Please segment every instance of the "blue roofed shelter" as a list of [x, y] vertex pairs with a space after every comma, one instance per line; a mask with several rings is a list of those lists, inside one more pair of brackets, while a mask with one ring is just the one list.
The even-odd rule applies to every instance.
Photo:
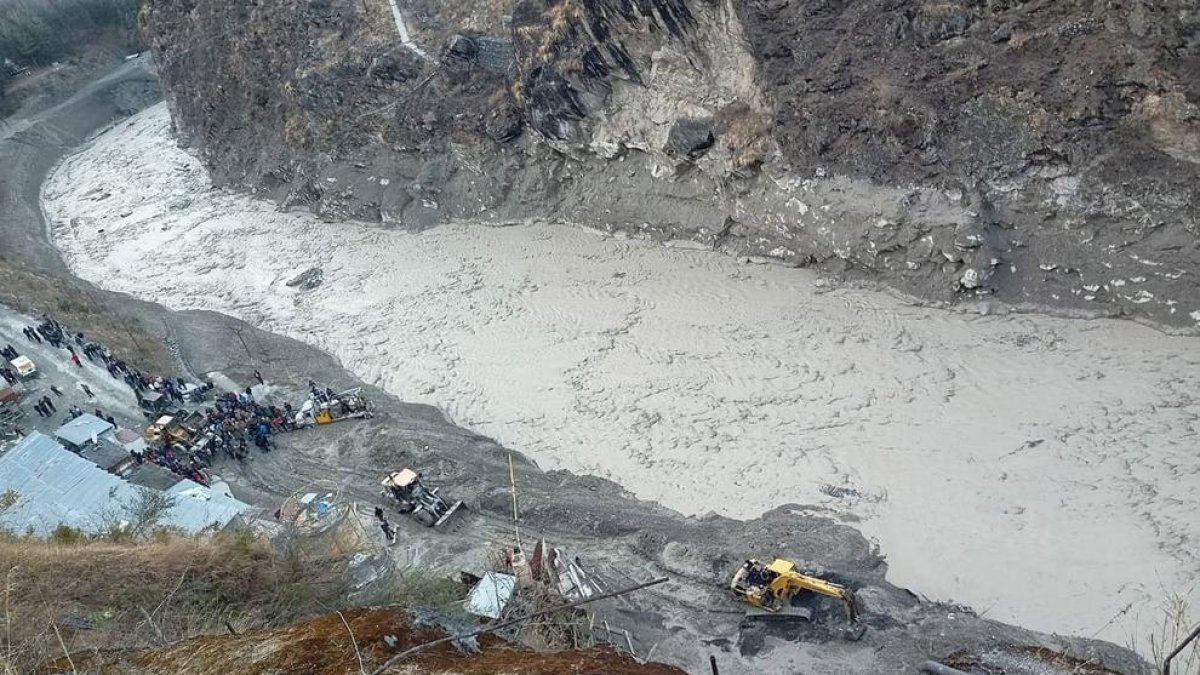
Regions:
[[[128, 506], [136, 502], [145, 488], [134, 485], [104, 470], [92, 462], [68, 450], [53, 439], [41, 433], [34, 432], [0, 457], [0, 528], [16, 533], [30, 532], [44, 537], [62, 524], [90, 533], [96, 533], [120, 522]], [[220, 529], [247, 516], [256, 509], [219, 490], [213, 490], [189, 481], [182, 481], [167, 492], [175, 500], [157, 525], [194, 533], [211, 527]]]
[[86, 413], [75, 418], [58, 428], [54, 436], [68, 448], [77, 452], [92, 444], [98, 443], [101, 437], [114, 430], [113, 425], [94, 415]]

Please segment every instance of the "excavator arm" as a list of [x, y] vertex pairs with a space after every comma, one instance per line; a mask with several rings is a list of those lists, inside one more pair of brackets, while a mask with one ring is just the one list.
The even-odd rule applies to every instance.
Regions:
[[853, 641], [860, 639], [866, 630], [866, 624], [860, 621], [857, 602], [853, 590], [839, 584], [798, 572], [794, 563], [781, 559], [775, 559], [769, 566], [752, 559], [745, 562], [734, 574], [730, 583], [731, 590], [751, 607], [747, 611], [747, 617], [798, 617], [808, 621], [813, 617], [810, 608], [791, 605], [794, 597], [804, 590], [840, 600], [843, 604], [850, 625], [844, 629], [844, 638]]
[[792, 573], [778, 577], [776, 582], [785, 584], [786, 588], [779, 591], [772, 589], [779, 597], [790, 598], [798, 592], [805, 590], [838, 599], [842, 602], [846, 610], [848, 620], [852, 622], [857, 621], [858, 617], [857, 602], [852, 590], [837, 584], [819, 578], [792, 572]]
[[787, 602], [796, 594], [805, 590], [838, 599], [843, 603], [849, 620], [855, 623], [858, 619], [858, 612], [856, 600], [852, 590], [841, 585], [816, 577], [803, 574], [797, 571], [794, 563], [781, 559], [777, 559], [766, 568], [776, 576], [768, 587], [771, 594]]

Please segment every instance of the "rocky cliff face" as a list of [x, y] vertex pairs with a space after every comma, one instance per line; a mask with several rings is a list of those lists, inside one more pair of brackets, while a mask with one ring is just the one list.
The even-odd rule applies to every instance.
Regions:
[[865, 0], [508, 0], [446, 4], [420, 0], [275, 0], [228, 4], [212, 0], [151, 0], [144, 18], [181, 137], [199, 151], [218, 180], [336, 220], [348, 217], [421, 228], [454, 218], [489, 222], [541, 217], [823, 269], [850, 277], [880, 279], [929, 300], [994, 298], [1004, 303], [1138, 317], [1193, 330], [1200, 321], [1200, 219], [1200, 11], [1188, 0]]

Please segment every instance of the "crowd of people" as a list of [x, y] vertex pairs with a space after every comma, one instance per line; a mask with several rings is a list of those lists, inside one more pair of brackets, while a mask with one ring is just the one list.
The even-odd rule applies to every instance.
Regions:
[[[245, 462], [251, 445], [267, 453], [274, 448], [274, 434], [294, 429], [294, 412], [290, 403], [280, 407], [256, 402], [250, 387], [243, 393], [222, 393], [200, 414], [184, 414], [174, 406], [171, 411], [178, 413], [171, 433], [163, 432], [144, 450], [132, 453], [138, 463], [152, 462], [193, 481], [208, 485], [207, 471], [216, 453], [222, 453], [231, 459]], [[22, 329], [27, 339], [67, 350], [71, 364], [82, 368], [81, 354], [90, 362], [102, 364], [110, 375], [128, 385], [143, 408], [149, 392], [155, 392], [178, 404], [203, 402], [214, 387], [212, 382], [188, 383], [183, 378], [158, 376], [143, 372], [116, 356], [104, 345], [87, 339], [82, 332], [72, 333], [51, 317], [43, 316], [40, 324]], [[58, 410], [47, 395], [35, 401], [34, 410], [47, 418]], [[67, 413], [70, 420], [82, 414], [83, 410], [73, 404]], [[97, 409], [95, 415], [116, 426], [116, 419]], [[96, 396], [84, 382], [78, 384], [90, 400]], [[51, 385], [51, 390], [58, 396], [64, 395], [61, 389]], [[254, 371], [259, 384], [264, 383], [261, 373]], [[15, 351], [10, 344], [2, 352]]]
[[255, 401], [249, 387], [245, 393], [239, 394], [229, 392], [217, 397], [213, 407], [204, 410], [204, 424], [205, 432], [215, 449], [225, 453], [228, 457], [242, 461], [248, 456], [248, 445], [252, 445], [267, 453], [275, 448], [273, 438], [276, 433], [291, 431], [295, 428], [293, 421], [294, 413], [290, 402], [280, 406], [262, 404]]
[[208, 453], [168, 439], [163, 439], [161, 446], [149, 446], [145, 451], [132, 453], [134, 457], [139, 463], [150, 462], [166, 468], [175, 474], [193, 481], [207, 487], [210, 483], [207, 471], [212, 458]]

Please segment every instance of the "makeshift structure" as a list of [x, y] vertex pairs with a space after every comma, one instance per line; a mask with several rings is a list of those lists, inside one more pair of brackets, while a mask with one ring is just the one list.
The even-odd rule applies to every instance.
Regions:
[[[100, 443], [101, 438], [108, 435], [115, 429], [114, 425], [94, 415], [85, 413], [74, 418], [58, 428], [55, 433], [55, 438], [66, 447], [78, 453], [86, 448]], [[112, 437], [112, 442], [116, 442], [115, 437]]]
[[[68, 450], [52, 438], [34, 431], [0, 458], [0, 494], [11, 495], [11, 504], [0, 513], [0, 528], [45, 536], [62, 524], [93, 534], [118, 524], [127, 517], [127, 507], [139, 501], [141, 488], [105, 471], [92, 462]], [[175, 500], [157, 524], [194, 533], [211, 527], [219, 529], [252, 513], [254, 508], [219, 490], [215, 491], [185, 479], [167, 491]]]

